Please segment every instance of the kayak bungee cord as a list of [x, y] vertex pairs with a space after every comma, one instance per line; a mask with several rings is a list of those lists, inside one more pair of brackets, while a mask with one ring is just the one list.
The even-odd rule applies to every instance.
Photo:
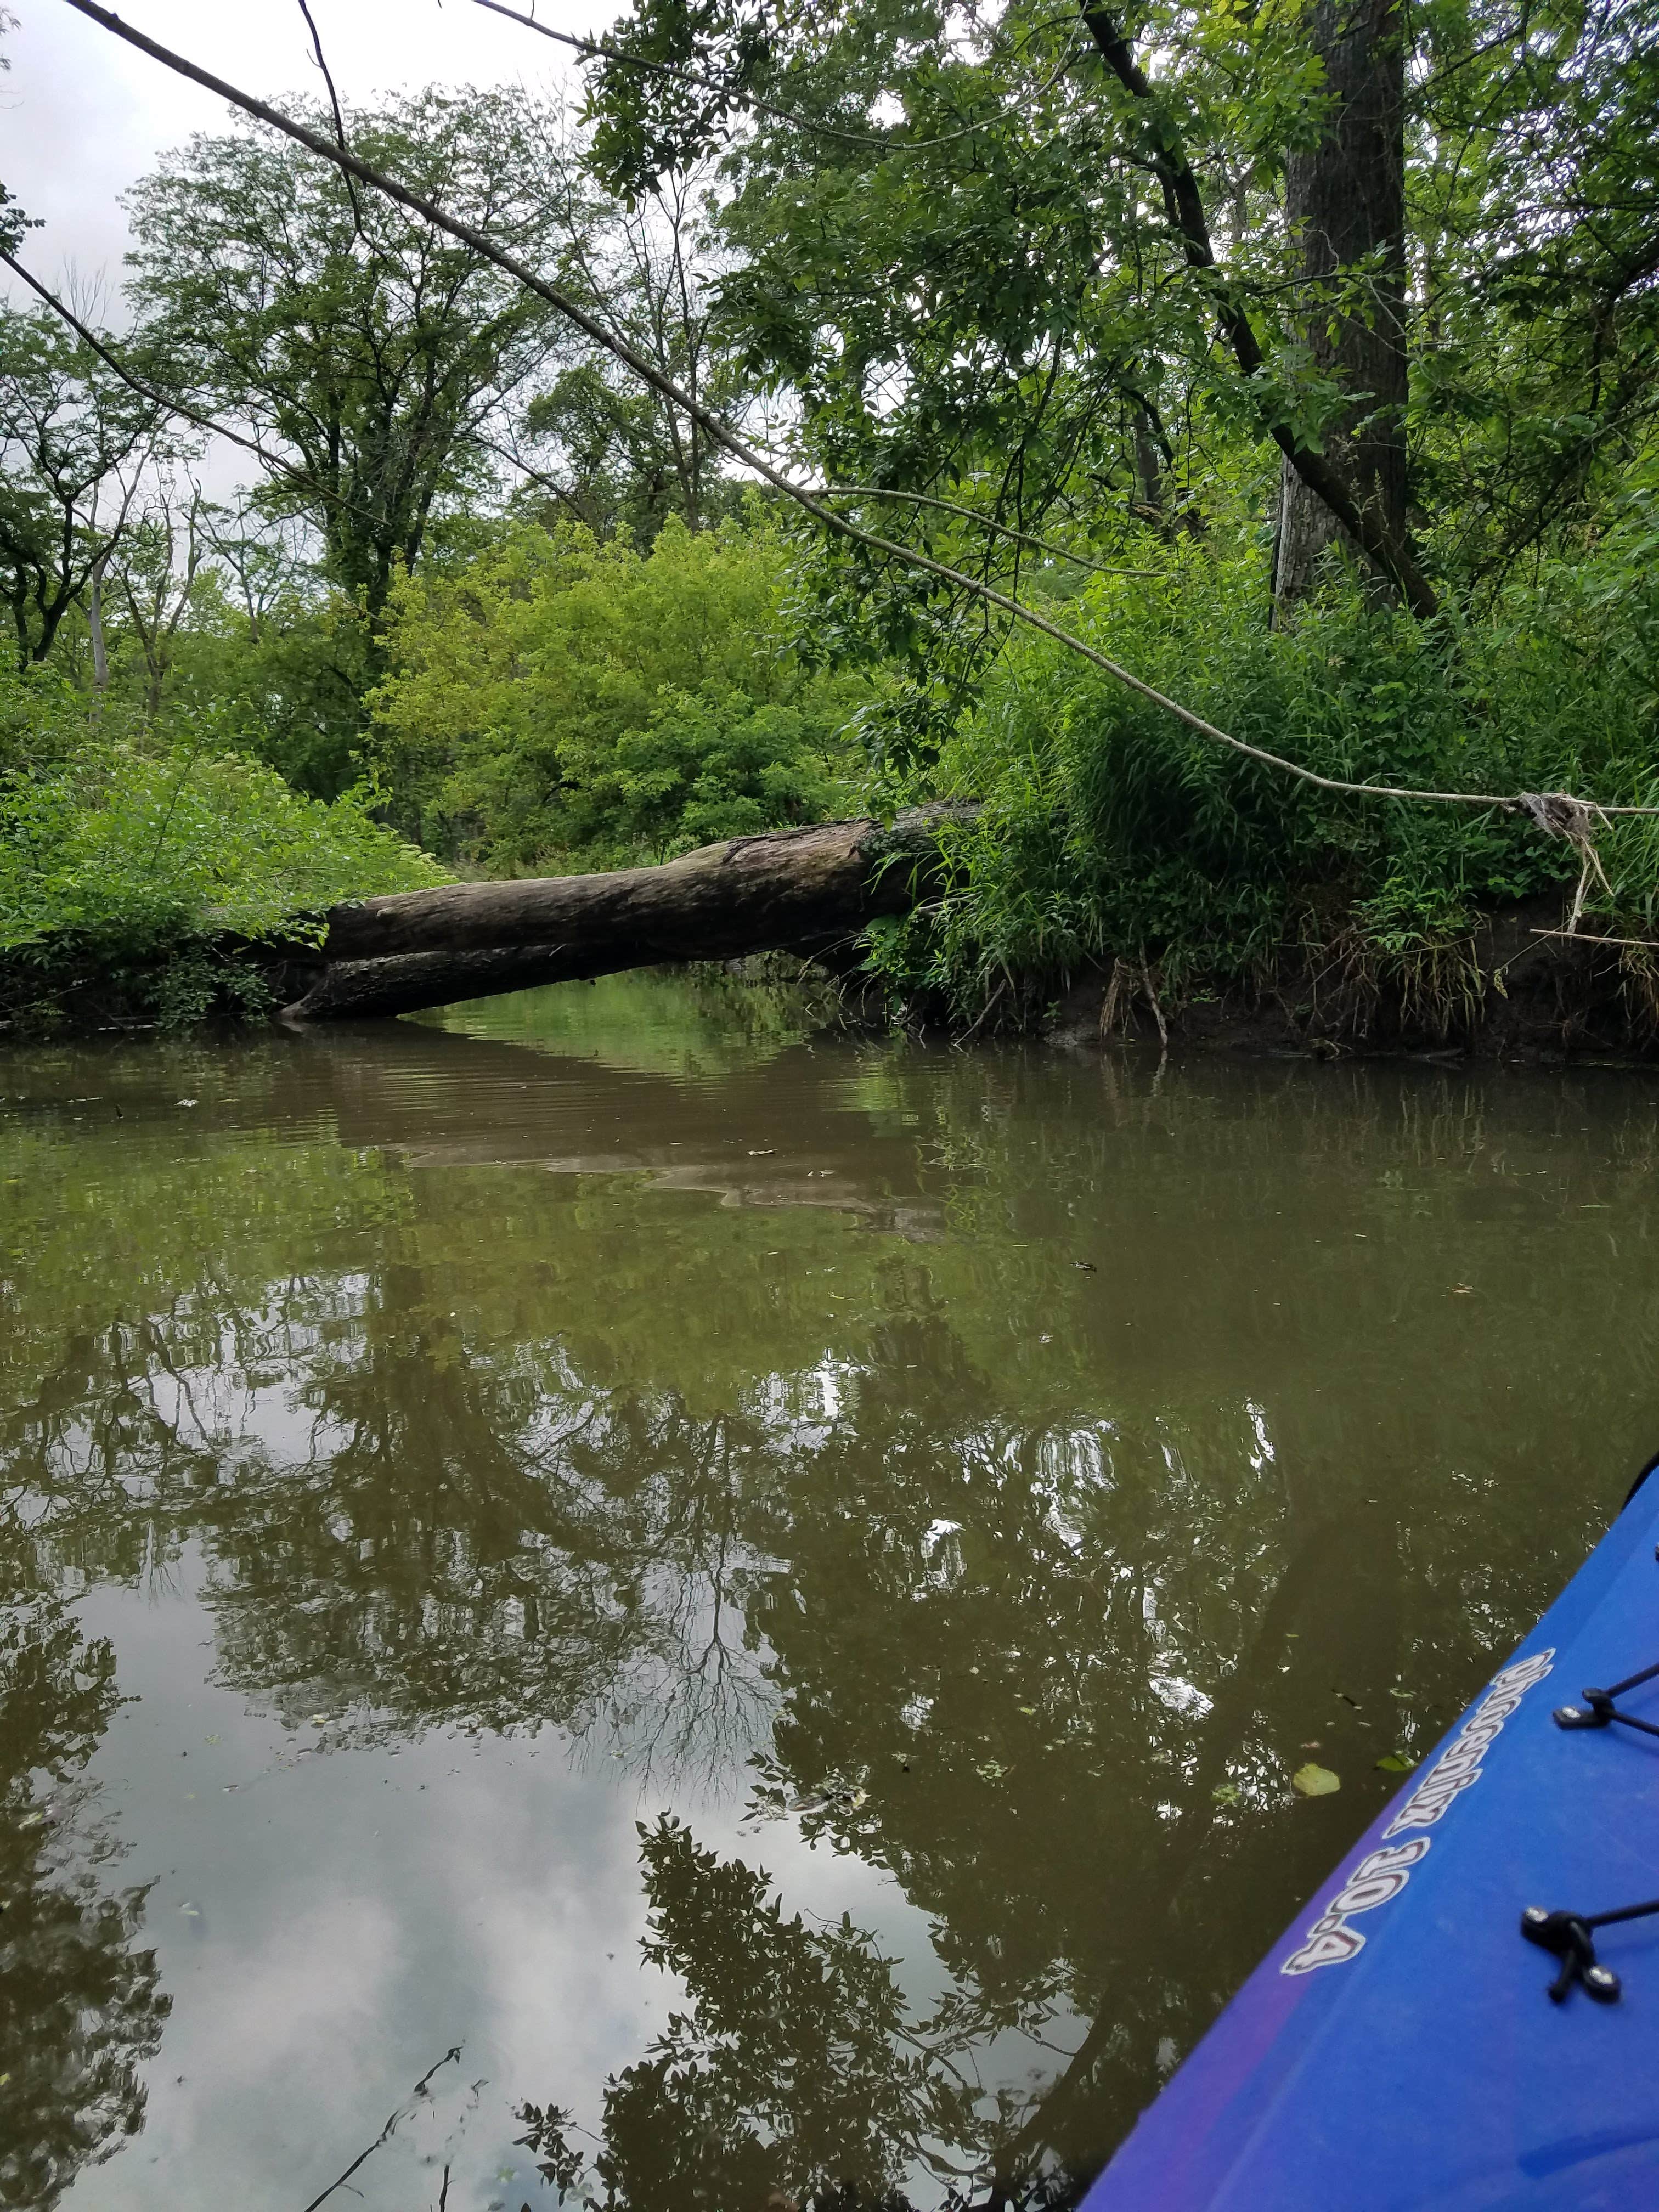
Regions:
[[1659, 1737], [1659, 1726], [1618, 1710], [1614, 1700], [1625, 1692], [1659, 1675], [1659, 1663], [1648, 1668], [1607, 1688], [1587, 1686], [1581, 1693], [1585, 1702], [1582, 1706], [1566, 1705], [1556, 1709], [1552, 1716], [1557, 1726], [1565, 1729], [1600, 1729], [1614, 1723]]
[[1597, 1960], [1591, 1930], [1659, 1913], [1659, 1899], [1650, 1901], [1591, 1916], [1530, 1906], [1522, 1915], [1521, 1932], [1529, 1941], [1562, 1960], [1561, 1972], [1546, 1991], [1553, 2002], [1563, 2003], [1575, 1983], [1583, 1985], [1589, 1996], [1605, 2004], [1617, 2001], [1623, 1988], [1619, 1976]]
[[[1546, 1992], [1553, 2002], [1563, 2002], [1575, 1984], [1583, 1986], [1589, 1996], [1605, 2004], [1618, 2000], [1623, 1988], [1619, 1976], [1597, 1960], [1592, 1930], [1659, 1913], [1659, 1899], [1595, 1915], [1584, 1915], [1529, 1905], [1521, 1916], [1522, 1936], [1562, 1960], [1560, 1972]], [[1588, 1686], [1581, 1692], [1583, 1705], [1564, 1705], [1553, 1711], [1553, 1722], [1564, 1730], [1605, 1729], [1614, 1723], [1659, 1737], [1659, 1725], [1619, 1710], [1615, 1701], [1621, 1695], [1659, 1676], [1658, 1662], [1605, 1688]]]

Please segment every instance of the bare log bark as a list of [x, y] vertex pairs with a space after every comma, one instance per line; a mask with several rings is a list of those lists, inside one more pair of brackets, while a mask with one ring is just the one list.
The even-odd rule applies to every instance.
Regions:
[[578, 876], [455, 885], [371, 899], [331, 911], [319, 971], [303, 997], [284, 1010], [287, 1019], [379, 1018], [549, 982], [580, 980], [641, 966], [723, 959], [777, 949], [820, 956], [846, 951], [870, 921], [908, 911], [937, 870], [940, 828], [971, 818], [974, 808], [930, 807], [901, 815], [890, 828], [868, 817], [731, 840], [659, 866]]

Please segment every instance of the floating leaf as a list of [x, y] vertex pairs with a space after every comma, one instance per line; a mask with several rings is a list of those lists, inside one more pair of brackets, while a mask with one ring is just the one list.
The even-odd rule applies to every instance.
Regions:
[[1212, 1793], [1212, 1799], [1219, 1805], [1229, 1806], [1239, 1802], [1243, 1793], [1238, 1785], [1231, 1783], [1223, 1783], [1216, 1787]]
[[1316, 1797], [1333, 1794], [1341, 1787], [1340, 1777], [1329, 1769], [1313, 1762], [1309, 1762], [1297, 1770], [1291, 1778], [1293, 1788], [1304, 1796]]
[[1376, 1762], [1376, 1769], [1386, 1772], [1397, 1773], [1411, 1771], [1418, 1762], [1407, 1754], [1397, 1752], [1384, 1755]]

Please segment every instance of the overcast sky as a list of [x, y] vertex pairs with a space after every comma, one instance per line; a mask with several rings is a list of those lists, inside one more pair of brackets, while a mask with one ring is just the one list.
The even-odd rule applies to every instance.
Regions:
[[[51, 282], [72, 268], [83, 283], [103, 275], [112, 293], [119, 284], [127, 233], [117, 196], [195, 131], [224, 127], [225, 110], [216, 100], [117, 40], [58, 0], [9, 0], [18, 27], [3, 42], [12, 67], [0, 81], [0, 175], [29, 214], [46, 220], [22, 248], [33, 268]], [[514, 82], [551, 90], [567, 76], [558, 48], [462, 0], [311, 0], [341, 96], [356, 102], [396, 86]], [[246, 90], [265, 96], [320, 88], [298, 0], [118, 0], [123, 19]], [[592, 33], [623, 13], [623, 0], [538, 0], [541, 19], [561, 29]]]

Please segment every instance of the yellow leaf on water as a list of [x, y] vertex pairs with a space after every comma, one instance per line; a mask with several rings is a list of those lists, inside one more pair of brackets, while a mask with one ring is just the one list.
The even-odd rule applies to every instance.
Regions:
[[1313, 1762], [1309, 1762], [1297, 1770], [1291, 1778], [1293, 1788], [1306, 1797], [1321, 1796], [1336, 1792], [1341, 1786], [1340, 1777], [1329, 1769]]

